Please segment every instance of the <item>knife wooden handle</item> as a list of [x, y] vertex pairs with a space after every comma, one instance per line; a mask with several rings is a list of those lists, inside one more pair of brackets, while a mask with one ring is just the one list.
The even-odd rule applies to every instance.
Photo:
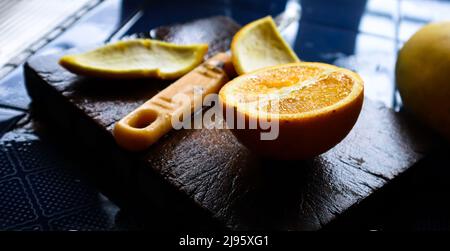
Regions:
[[[224, 53], [219, 53], [202, 64], [163, 90], [132, 112], [117, 122], [114, 128], [114, 136], [117, 143], [122, 147], [131, 151], [138, 151], [146, 149], [167, 133], [172, 129], [172, 117], [179, 119], [185, 113], [191, 114], [202, 107], [203, 99], [206, 95], [213, 93], [217, 93], [224, 84], [228, 81], [233, 69], [230, 56]], [[179, 102], [173, 99], [178, 94], [184, 94], [188, 102]], [[202, 95], [194, 95], [194, 90], [201, 87]]]

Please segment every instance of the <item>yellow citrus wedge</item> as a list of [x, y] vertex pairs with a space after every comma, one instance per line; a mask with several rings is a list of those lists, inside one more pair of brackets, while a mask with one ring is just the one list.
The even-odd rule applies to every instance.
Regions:
[[275, 23], [271, 17], [269, 16], [250, 23], [241, 28], [234, 36], [231, 44], [231, 48], [233, 64], [238, 74], [243, 74], [265, 67], [297, 62], [300, 61], [296, 54], [282, 37], [278, 31]]
[[194, 68], [201, 63], [208, 49], [208, 44], [180, 45], [148, 39], [137, 39], [135, 40], [122, 41], [106, 45], [85, 53], [63, 56], [59, 62], [63, 67], [72, 72], [77, 74], [94, 77], [127, 79], [153, 77], [163, 79], [175, 79], [180, 77]]
[[[363, 81], [356, 73], [339, 67], [321, 63], [311, 63], [301, 62], [265, 68], [240, 76], [229, 82], [222, 88], [219, 94], [219, 99], [225, 110], [225, 119], [235, 136], [250, 149], [262, 155], [278, 159], [304, 159], [318, 155], [328, 150], [340, 142], [349, 132], [356, 122], [362, 107], [363, 99]], [[270, 131], [274, 132], [272, 140], [262, 140], [261, 135]], [[241, 117], [245, 122], [245, 129], [239, 129], [237, 123]], [[271, 129], [261, 125], [263, 121], [270, 122]], [[251, 124], [258, 125], [253, 129], [249, 128]], [[231, 120], [229, 111], [232, 111], [233, 117]]]

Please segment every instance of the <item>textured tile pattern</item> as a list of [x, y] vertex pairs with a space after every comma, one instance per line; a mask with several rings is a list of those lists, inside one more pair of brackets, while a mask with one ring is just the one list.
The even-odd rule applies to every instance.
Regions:
[[78, 173], [75, 161], [69, 160], [55, 147], [41, 140], [33, 134], [9, 132], [0, 141], [0, 229], [33, 231], [34, 230], [111, 230], [115, 229], [115, 218], [118, 208], [110, 202], [97, 191]]

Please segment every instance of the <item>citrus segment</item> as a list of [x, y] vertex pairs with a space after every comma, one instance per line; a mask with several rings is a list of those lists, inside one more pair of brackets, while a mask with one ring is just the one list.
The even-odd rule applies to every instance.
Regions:
[[164, 79], [176, 79], [188, 72], [201, 63], [208, 49], [208, 44], [179, 45], [148, 39], [137, 39], [135, 40], [122, 41], [115, 43], [106, 45], [97, 49], [85, 53], [63, 56], [59, 61], [62, 66], [74, 73], [93, 77], [116, 78], [122, 78], [126, 79], [133, 78], [137, 78], [152, 77]]
[[246, 25], [237, 32], [232, 41], [231, 48], [233, 63], [238, 74], [242, 74], [247, 73], [260, 68], [277, 65], [296, 62], [300, 61], [295, 53], [286, 42], [278, 31], [275, 23], [270, 16], [255, 21]]

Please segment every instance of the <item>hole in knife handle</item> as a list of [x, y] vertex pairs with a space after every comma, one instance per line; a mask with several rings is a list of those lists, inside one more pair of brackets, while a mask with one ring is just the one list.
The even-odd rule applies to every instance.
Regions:
[[129, 126], [134, 127], [132, 128], [142, 129], [147, 127], [157, 120], [158, 114], [155, 110], [149, 109], [142, 109], [137, 112], [136, 116], [133, 117], [129, 122]]

